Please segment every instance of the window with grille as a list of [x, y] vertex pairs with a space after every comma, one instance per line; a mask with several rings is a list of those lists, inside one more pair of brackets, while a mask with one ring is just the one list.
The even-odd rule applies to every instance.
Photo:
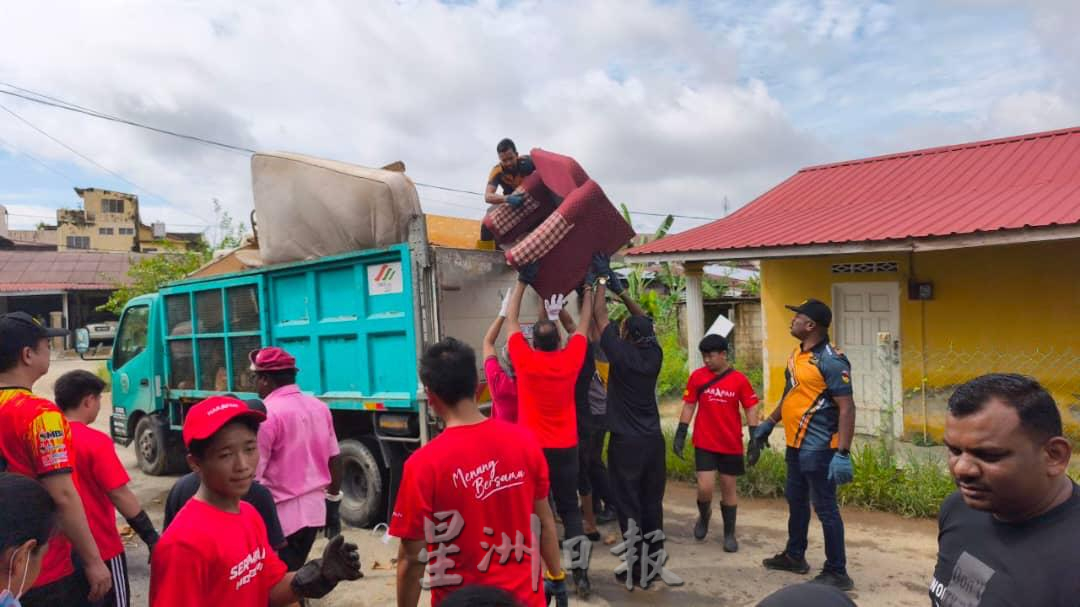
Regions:
[[101, 201], [102, 213], [123, 213], [124, 209], [124, 201], [121, 199], [112, 199], [106, 198]]
[[67, 236], [66, 243], [67, 248], [72, 249], [90, 249], [90, 238], [87, 236]]
[[832, 264], [831, 271], [834, 274], [852, 274], [875, 273], [894, 273], [898, 271], [898, 262], [858, 262], [852, 263]]
[[134, 228], [128, 228], [120, 227], [122, 228], [118, 228], [118, 231], [119, 235], [134, 235], [135, 231]]
[[102, 227], [100, 228], [99, 229], [99, 235], [113, 235], [114, 233], [114, 228], [110, 227]]

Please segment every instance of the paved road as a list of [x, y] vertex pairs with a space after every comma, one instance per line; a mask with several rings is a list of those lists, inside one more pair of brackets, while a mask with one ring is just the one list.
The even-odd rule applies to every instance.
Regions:
[[[692, 525], [696, 516], [695, 491], [690, 485], [672, 482], [668, 486], [665, 501], [665, 529], [668, 535], [669, 568], [687, 581], [683, 587], [671, 588], [661, 585], [647, 591], [628, 592], [616, 583], [611, 573], [619, 562], [603, 545], [596, 544], [593, 555], [593, 577], [596, 596], [587, 602], [572, 600], [571, 605], [605, 605], [751, 606], [775, 589], [807, 579], [803, 576], [765, 571], [760, 560], [781, 550], [786, 537], [786, 506], [781, 500], [744, 500], [739, 510], [740, 553], [727, 555], [714, 534], [701, 544], [692, 539]], [[927, 604], [926, 590], [932, 573], [936, 551], [936, 523], [931, 520], [909, 520], [891, 515], [845, 508], [844, 513], [851, 576], [856, 580], [857, 590], [852, 596], [861, 607], [902, 607]], [[394, 601], [394, 572], [391, 565], [397, 550], [396, 541], [385, 544], [369, 530], [346, 529], [346, 537], [360, 546], [366, 578], [358, 582], [344, 585], [319, 604], [331, 607], [392, 605]], [[131, 487], [159, 527], [163, 518], [163, 500], [174, 478], [145, 476], [137, 467], [132, 447], [117, 450], [132, 479]], [[146, 605], [149, 577], [146, 549], [136, 537], [127, 544], [134, 605]], [[55, 361], [48, 376], [37, 384], [37, 393], [51, 397], [53, 380], [74, 367], [94, 370], [98, 364], [74, 360]], [[808, 559], [813, 567], [820, 568], [824, 557], [820, 529], [815, 520], [811, 527]], [[107, 397], [96, 427], [106, 432], [111, 404]], [[325, 542], [320, 539], [313, 551], [316, 556]], [[420, 605], [429, 604], [426, 593]]]

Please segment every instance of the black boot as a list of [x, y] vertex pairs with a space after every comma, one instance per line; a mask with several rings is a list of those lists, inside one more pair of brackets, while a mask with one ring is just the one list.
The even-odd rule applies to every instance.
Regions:
[[738, 551], [738, 543], [735, 536], [736, 520], [737, 506], [730, 506], [721, 504], [721, 509], [724, 531], [724, 535], [723, 548], [725, 552], [733, 553]]
[[704, 540], [708, 532], [708, 527], [711, 516], [711, 501], [702, 502], [698, 500], [697, 504], [699, 511], [699, 517], [694, 527], [694, 538], [700, 541]]
[[588, 577], [588, 570], [584, 568], [572, 570], [572, 575], [575, 585], [575, 590], [577, 597], [583, 600], [587, 600], [591, 593], [591, 584]]

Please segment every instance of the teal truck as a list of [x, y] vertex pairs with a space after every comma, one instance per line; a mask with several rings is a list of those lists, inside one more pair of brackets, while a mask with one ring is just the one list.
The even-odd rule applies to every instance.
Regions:
[[446, 336], [458, 337], [480, 351], [484, 333], [498, 309], [500, 294], [513, 286], [516, 276], [499, 252], [434, 246], [429, 242], [423, 214], [411, 219], [406, 243], [172, 283], [154, 293], [133, 298], [123, 310], [109, 368], [113, 378], [111, 436], [118, 445], [134, 445], [141, 470], [158, 476], [185, 469], [180, 430], [188, 407], [210, 395], [231, 393], [243, 398], [256, 398], [248, 354], [259, 347], [280, 346], [296, 357], [300, 389], [318, 397], [331, 407], [345, 465], [343, 519], [354, 526], [369, 526], [381, 520], [392, 502], [405, 458], [439, 431], [439, 423], [429, 408], [418, 378], [417, 358], [424, 347]]

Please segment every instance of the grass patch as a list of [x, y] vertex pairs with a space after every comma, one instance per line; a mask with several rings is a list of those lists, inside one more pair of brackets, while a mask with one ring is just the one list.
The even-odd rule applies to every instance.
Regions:
[[111, 392], [111, 383], [112, 377], [105, 364], [104, 363], [97, 366], [95, 373], [98, 377], [104, 381], [105, 385], [104, 392]]
[[[896, 458], [882, 445], [863, 446], [852, 453], [855, 476], [854, 481], [839, 488], [839, 500], [841, 504], [894, 513], [907, 517], [937, 517], [941, 502], [956, 489], [951, 477], [938, 460], [933, 458], [910, 458], [903, 467], [898, 467]], [[756, 466], [747, 470], [747, 474], [738, 478], [738, 493], [745, 497], [783, 498], [786, 481], [786, 464], [783, 450], [774, 448], [765, 450]], [[673, 428], [665, 428], [667, 474], [669, 479], [693, 483], [696, 479], [691, 440], [687, 441], [684, 460], [675, 456], [670, 447], [674, 434]], [[1073, 472], [1074, 478], [1080, 477], [1080, 473]]]

